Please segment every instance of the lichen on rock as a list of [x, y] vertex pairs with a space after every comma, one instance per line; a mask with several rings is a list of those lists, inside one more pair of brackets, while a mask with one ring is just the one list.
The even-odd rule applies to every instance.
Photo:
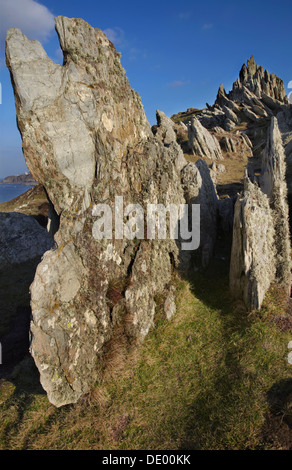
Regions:
[[260, 186], [256, 180], [253, 184], [246, 174], [245, 181], [245, 187], [243, 195], [239, 197], [235, 205], [233, 239], [230, 272], [230, 284], [232, 295], [236, 298], [242, 298], [248, 309], [260, 309], [265, 295], [272, 283], [278, 283], [290, 296], [291, 284], [290, 233], [288, 211], [285, 155], [278, 126], [277, 119], [273, 117], [268, 131], [260, 178]]
[[[165, 137], [161, 129], [155, 137], [145, 116], [139, 95], [131, 88], [114, 46], [100, 30], [92, 27], [82, 20], [57, 17], [55, 23], [64, 57], [64, 65], [53, 64], [38, 41], [30, 41], [17, 29], [8, 30], [6, 42], [6, 59], [11, 75], [15, 95], [18, 125], [23, 139], [23, 149], [27, 164], [33, 176], [45, 187], [59, 224], [55, 235], [56, 249], [47, 252], [38, 267], [31, 289], [32, 318], [30, 351], [40, 372], [40, 380], [51, 402], [58, 407], [76, 401], [99, 380], [104, 347], [114, 337], [116, 325], [121, 325], [133, 344], [141, 342], [153, 325], [157, 295], [165, 296], [166, 316], [171, 317], [174, 313], [174, 297], [170, 296], [173, 268], [179, 265], [181, 243], [173, 239], [165, 240], [115, 237], [115, 227], [112, 239], [97, 239], [93, 236], [96, 219], [94, 207], [106, 203], [112, 210], [114, 227], [117, 216], [115, 209], [115, 196], [123, 197], [124, 207], [130, 204], [139, 204], [146, 214], [147, 204], [185, 204], [189, 202], [181, 181], [181, 172], [187, 163], [170, 126]], [[158, 126], [170, 125], [163, 116]], [[202, 187], [202, 175], [198, 184]], [[123, 219], [124, 226], [129, 219]]]

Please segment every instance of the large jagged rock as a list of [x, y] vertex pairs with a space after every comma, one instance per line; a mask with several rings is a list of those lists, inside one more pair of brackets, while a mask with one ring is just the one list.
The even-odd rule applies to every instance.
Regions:
[[277, 282], [289, 295], [291, 290], [291, 272], [289, 219], [288, 214], [285, 155], [276, 118], [272, 118], [263, 159], [259, 187], [257, 182], [252, 183], [246, 175], [244, 195], [238, 199], [235, 206], [233, 238], [230, 273], [230, 288], [234, 297], [243, 299], [248, 309], [260, 309], [266, 292], [272, 283]]
[[196, 154], [201, 157], [206, 157], [212, 160], [222, 160], [223, 158], [221, 151], [220, 146], [216, 138], [205, 128], [203, 126], [197, 118], [193, 116], [189, 125], [189, 144], [190, 150]]
[[170, 143], [176, 142], [176, 134], [174, 128], [174, 122], [169, 118], [161, 111], [157, 110], [156, 112], [157, 124], [157, 131], [156, 135], [166, 146], [172, 144]]
[[230, 287], [231, 293], [234, 298], [243, 300], [248, 310], [260, 309], [266, 292], [275, 278], [276, 271], [275, 264], [274, 234], [275, 235], [273, 220], [267, 196], [261, 190], [257, 185], [252, 183], [247, 178], [246, 182], [244, 195], [236, 201], [234, 212], [233, 237], [230, 270]]
[[247, 65], [244, 64], [240, 72], [240, 81], [242, 85], [243, 85], [256, 95], [257, 97], [262, 98], [263, 94], [267, 95], [273, 99], [281, 102], [286, 104], [288, 103], [285, 90], [284, 84], [282, 80], [274, 74], [269, 74], [269, 72], [256, 64], [253, 55], [247, 62]]
[[200, 227], [200, 252], [201, 264], [204, 268], [208, 266], [213, 255], [217, 232], [218, 202], [218, 198], [213, 180], [212, 180], [208, 166], [204, 160], [200, 159], [194, 164], [190, 162], [183, 169], [181, 173], [182, 177], [182, 183], [186, 200], [191, 204], [200, 204], [200, 210], [201, 220]]
[[290, 295], [291, 287], [291, 263], [290, 256], [291, 248], [290, 243], [289, 212], [287, 198], [286, 167], [285, 154], [279, 129], [277, 119], [273, 116], [268, 134], [266, 147], [263, 156], [261, 176], [260, 182], [262, 190], [268, 197], [273, 215], [275, 230], [275, 245], [277, 253], [276, 262], [276, 266], [277, 280]]
[[[16, 103], [18, 124], [23, 140], [23, 148], [29, 169], [35, 178], [45, 186], [57, 212], [66, 211], [69, 206], [88, 207], [90, 200], [89, 193], [97, 174], [107, 189], [110, 177], [114, 180], [116, 167], [109, 171], [109, 164], [116, 155], [117, 169], [128, 148], [135, 145], [150, 135], [151, 130], [137, 93], [131, 89], [117, 53], [112, 45], [102, 32], [89, 26], [82, 20], [71, 20], [60, 16], [56, 20], [56, 26], [64, 56], [65, 66], [59, 65], [50, 60], [38, 41], [30, 41], [17, 29], [8, 30], [6, 42], [6, 60], [13, 78]], [[52, 183], [52, 170], [54, 174], [54, 180], [58, 181], [58, 189]], [[96, 161], [96, 153], [102, 157]]]
[[[238, 113], [241, 106], [246, 118], [254, 123], [260, 118], [267, 118], [278, 113], [283, 106], [288, 104], [288, 100], [286, 95], [283, 81], [273, 73], [271, 74], [255, 63], [253, 55], [242, 67], [238, 79], [234, 82], [232, 90], [227, 95], [223, 85], [220, 85], [215, 103], [215, 107], [211, 110], [214, 112], [217, 106], [217, 114], [219, 109], [225, 110], [226, 117], [228, 117], [230, 122], [237, 122], [234, 117], [230, 120], [230, 111], [240, 120]], [[230, 110], [226, 114], [226, 108]]]
[[170, 147], [174, 152], [177, 156], [175, 161], [175, 165], [178, 171], [181, 171], [183, 167], [187, 164], [187, 162], [184, 156], [181, 148], [177, 142], [177, 135], [176, 130], [180, 126], [176, 126], [174, 122], [169, 118], [161, 111], [157, 110], [156, 115], [157, 119], [156, 134], [156, 138], [162, 142], [166, 147]]
[[[100, 379], [101, 363], [105, 347], [118, 331], [134, 343], [140, 343], [153, 325], [157, 294], [165, 296], [166, 315], [170, 318], [174, 314], [173, 293], [171, 286], [173, 266], [178, 266], [180, 258], [180, 244], [178, 240], [143, 239], [146, 231], [126, 237], [120, 232], [123, 228], [132, 233], [130, 213], [121, 218], [122, 204], [116, 197], [123, 197], [124, 208], [130, 204], [139, 204], [146, 214], [147, 204], [185, 204], [187, 191], [182, 187], [180, 171], [186, 163], [172, 132], [169, 140], [165, 141], [164, 133], [158, 128], [158, 137], [153, 136], [143, 110], [139, 96], [131, 88], [114, 46], [99, 29], [95, 29], [82, 20], [57, 17], [56, 28], [64, 55], [64, 66], [56, 65], [47, 56], [41, 45], [35, 41], [30, 41], [17, 29], [8, 30], [6, 45], [6, 59], [12, 78], [16, 103], [18, 125], [23, 139], [23, 148], [28, 167], [35, 178], [44, 185], [59, 220], [59, 229], [55, 235], [56, 249], [46, 252], [38, 268], [31, 289], [32, 320], [31, 327], [31, 353], [40, 372], [41, 382], [51, 402], [57, 406], [75, 402]], [[98, 205], [105, 203], [112, 209], [113, 236], [109, 239], [96, 240]], [[196, 167], [196, 175], [199, 192], [204, 193], [206, 213], [210, 212], [207, 200], [215, 200], [214, 194], [209, 192], [209, 180], [203, 181], [208, 169]], [[164, 117], [158, 125], [164, 128]]]

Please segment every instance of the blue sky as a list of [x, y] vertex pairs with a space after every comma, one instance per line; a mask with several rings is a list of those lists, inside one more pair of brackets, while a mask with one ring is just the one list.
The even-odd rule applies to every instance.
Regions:
[[92, 25], [105, 31], [122, 55], [122, 62], [132, 86], [141, 96], [145, 111], [151, 124], [155, 124], [155, 109], [160, 109], [170, 116], [191, 107], [205, 107], [206, 102], [213, 104], [220, 84], [223, 83], [228, 92], [231, 88], [242, 65], [253, 54], [256, 62], [282, 78], [287, 90], [288, 83], [292, 78], [292, 48], [291, 31], [292, 1], [285, 0], [271, 1], [246, 0], [242, 2], [226, 0], [219, 1], [211, 0], [158, 0], [154, 1], [126, 0], [97, 1], [87, 0], [0, 0], [0, 78], [2, 86], [2, 103], [0, 107], [0, 178], [26, 171], [19, 133], [16, 126], [14, 99], [8, 71], [5, 66], [4, 53], [4, 39], [7, 28], [17, 26], [31, 39], [40, 39], [48, 54], [54, 61], [61, 63], [58, 39], [53, 24], [53, 16], [81, 17]]

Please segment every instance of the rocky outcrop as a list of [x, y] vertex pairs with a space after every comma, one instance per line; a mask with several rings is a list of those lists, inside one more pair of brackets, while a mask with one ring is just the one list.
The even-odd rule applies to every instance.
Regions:
[[0, 213], [0, 224], [1, 228], [0, 237], [0, 269], [3, 270], [11, 266], [29, 261], [42, 256], [45, 251], [49, 250], [53, 247], [54, 243], [53, 239], [50, 237], [45, 228], [41, 227], [35, 218], [18, 213]]
[[37, 184], [37, 183], [29, 172], [25, 174], [12, 176], [9, 176], [0, 181], [0, 184], [14, 184], [29, 185], [33, 186]]
[[198, 119], [194, 116], [192, 117], [188, 128], [189, 134], [189, 147], [192, 152], [199, 156], [208, 158], [212, 160], [223, 159], [221, 151], [220, 146], [216, 138], [205, 128], [203, 126]]
[[[56, 245], [44, 254], [31, 287], [32, 322], [30, 351], [40, 372], [41, 382], [51, 402], [58, 407], [76, 401], [101, 379], [105, 351], [110, 347], [112, 340], [122, 337], [133, 347], [142, 342], [154, 324], [157, 297], [164, 308], [166, 318], [171, 319], [176, 311], [173, 269], [197, 269], [198, 265], [208, 267], [214, 252], [218, 227], [225, 233], [231, 230], [234, 215], [232, 258], [230, 272], [230, 285], [234, 296], [243, 298], [248, 308], [260, 308], [267, 289], [276, 280], [288, 290], [290, 265], [287, 256], [289, 245], [287, 234], [283, 156], [276, 121], [272, 121], [261, 178], [262, 190], [258, 185], [259, 177], [249, 168], [254, 183], [246, 176], [245, 191], [238, 199], [234, 209], [233, 197], [219, 200], [214, 182], [232, 167], [228, 158], [236, 155], [240, 163], [262, 151], [265, 131], [271, 116], [283, 110], [285, 99], [281, 85], [275, 76], [264, 73], [250, 60], [229, 94], [220, 86], [215, 105], [201, 111], [191, 108], [181, 115], [183, 123], [174, 122], [161, 111], [157, 111], [157, 126], [150, 128], [138, 94], [131, 88], [115, 48], [101, 30], [92, 27], [82, 20], [57, 17], [56, 26], [64, 56], [63, 66], [51, 62], [39, 42], [29, 40], [17, 29], [8, 30], [6, 45], [6, 58], [14, 87], [18, 126], [22, 136], [24, 153], [30, 173], [45, 187], [50, 206], [50, 226]], [[199, 203], [201, 216], [199, 249], [182, 249], [190, 235], [159, 238], [158, 234], [164, 229], [158, 214], [159, 227], [148, 236], [148, 205], [159, 205], [166, 214], [171, 207], [189, 206], [189, 213], [171, 227], [175, 233], [185, 220], [191, 222], [191, 206]], [[195, 163], [187, 163], [181, 148], [187, 143], [186, 131], [190, 150], [201, 158]], [[214, 161], [210, 170], [204, 158]], [[224, 154], [226, 165], [218, 165]], [[279, 235], [274, 230], [280, 225]]]
[[157, 119], [157, 123], [155, 135], [157, 139], [161, 141], [166, 147], [171, 148], [176, 156], [175, 161], [176, 170], [180, 171], [187, 163], [184, 156], [181, 148], [178, 144], [178, 132], [183, 130], [185, 131], [187, 130], [186, 125], [184, 130], [182, 124], [181, 126], [177, 125], [161, 111], [157, 110], [156, 115]]
[[234, 298], [243, 300], [248, 310], [260, 309], [265, 295], [276, 275], [275, 260], [274, 238], [275, 234], [273, 220], [267, 196], [261, 190], [257, 185], [252, 183], [247, 178], [246, 182], [244, 195], [238, 199], [235, 205], [234, 214], [233, 237], [230, 270], [230, 287], [231, 293]]
[[[201, 265], [205, 268], [209, 264], [213, 254], [217, 234], [218, 198], [213, 180], [212, 180], [208, 166], [205, 161], [200, 159], [195, 163], [188, 163], [183, 169], [181, 173], [182, 177], [182, 183], [186, 200], [191, 204], [200, 204], [200, 248], [199, 252]], [[192, 257], [193, 253], [184, 253], [184, 255]], [[191, 266], [195, 266], [196, 262], [189, 262]]]
[[[130, 146], [134, 146], [148, 137], [151, 131], [138, 95], [130, 87], [124, 71], [121, 66], [118, 54], [104, 35], [81, 20], [72, 21], [59, 16], [56, 20], [56, 26], [64, 56], [65, 65], [61, 66], [50, 60], [39, 42], [29, 40], [17, 29], [9, 30], [6, 41], [6, 60], [14, 81], [18, 124], [23, 140], [23, 149], [29, 169], [35, 178], [46, 187], [49, 197], [58, 213], [77, 206], [79, 210], [87, 208], [90, 203], [89, 191], [94, 182], [95, 175], [99, 175], [106, 189], [110, 178], [115, 179], [115, 169], [112, 174], [107, 168], [115, 154], [120, 162]], [[58, 190], [52, 182], [52, 170], [58, 185]], [[96, 152], [104, 156], [96, 162]]]
[[[148, 123], [138, 94], [132, 90], [114, 46], [99, 29], [95, 29], [82, 20], [57, 17], [56, 26], [64, 56], [64, 66], [53, 64], [37, 41], [30, 41], [17, 29], [8, 30], [6, 44], [6, 59], [13, 81], [16, 104], [18, 125], [22, 135], [24, 155], [32, 174], [45, 188], [59, 220], [59, 229], [55, 235], [56, 249], [47, 252], [38, 267], [31, 289], [32, 320], [31, 327], [31, 353], [40, 372], [41, 382], [51, 402], [57, 406], [75, 402], [99, 380], [104, 348], [118, 331], [133, 344], [141, 342], [153, 325], [157, 295], [165, 296], [165, 312], [169, 319], [175, 310], [173, 290], [171, 286], [173, 269], [181, 261], [179, 240], [146, 236], [145, 216], [148, 204], [177, 205], [189, 203], [194, 196], [198, 197], [210, 219], [210, 236], [213, 244], [213, 215], [215, 219], [216, 195], [208, 167], [197, 163], [190, 183], [195, 190], [192, 194], [181, 182], [181, 172], [187, 164], [169, 121], [163, 113], [158, 113], [157, 135], [154, 136]], [[144, 223], [141, 230], [131, 221], [136, 210]], [[202, 259], [205, 265], [212, 251], [211, 245]], [[105, 232], [103, 237], [96, 237], [102, 226]], [[106, 204], [101, 220], [100, 204]], [[221, 152], [214, 142], [214, 151]]]
[[17, 360], [21, 360], [28, 351], [30, 312], [29, 287], [33, 280], [36, 268], [43, 254], [54, 246], [54, 241], [48, 234], [45, 228], [41, 227], [35, 218], [19, 213], [0, 213], [0, 224], [1, 228], [0, 237], [0, 342], [2, 350], [2, 365], [0, 375], [11, 368]]
[[269, 74], [269, 72], [256, 64], [253, 55], [247, 62], [247, 65], [243, 65], [239, 76], [240, 82], [243, 86], [247, 88], [259, 98], [262, 98], [264, 94], [270, 97], [275, 100], [279, 101], [286, 104], [288, 103], [285, 90], [284, 84], [282, 80], [274, 74]]
[[267, 144], [263, 156], [261, 178], [260, 182], [262, 190], [268, 197], [273, 216], [275, 229], [275, 246], [277, 254], [276, 261], [276, 276], [277, 280], [289, 295], [291, 288], [291, 264], [290, 255], [291, 249], [290, 242], [289, 219], [289, 212], [287, 200], [286, 167], [285, 154], [279, 129], [277, 119], [273, 116], [267, 138]]
[[244, 195], [238, 198], [235, 206], [233, 238], [230, 272], [230, 283], [231, 291], [234, 297], [243, 299], [248, 309], [260, 309], [266, 292], [272, 283], [277, 282], [289, 295], [291, 288], [291, 277], [290, 240], [287, 195], [285, 156], [281, 138], [276, 118], [272, 118], [263, 160], [259, 187], [256, 181], [252, 183], [246, 174]]
[[174, 122], [169, 118], [161, 111], [157, 110], [156, 112], [157, 124], [157, 128], [156, 137], [163, 142], [165, 146], [169, 145], [177, 140], [176, 134], [174, 128]]

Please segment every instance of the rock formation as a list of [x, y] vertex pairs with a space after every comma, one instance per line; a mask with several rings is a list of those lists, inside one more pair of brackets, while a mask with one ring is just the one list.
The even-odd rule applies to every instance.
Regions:
[[0, 184], [12, 184], [29, 185], [33, 186], [37, 184], [37, 183], [29, 172], [28, 173], [22, 174], [21, 175], [9, 176], [0, 181]]
[[[195, 163], [188, 163], [183, 169], [181, 173], [182, 177], [182, 183], [186, 200], [191, 204], [200, 204], [200, 251], [201, 263], [203, 267], [207, 267], [213, 254], [217, 231], [218, 203], [218, 198], [213, 180], [212, 180], [209, 169], [205, 161], [200, 159]], [[190, 264], [194, 265], [194, 262]]]
[[1, 228], [0, 235], [0, 269], [4, 270], [11, 266], [26, 262], [42, 256], [44, 252], [51, 249], [54, 244], [53, 239], [50, 237], [45, 228], [41, 227], [35, 218], [18, 213], [0, 213], [0, 224]]
[[[260, 308], [267, 289], [276, 280], [288, 290], [290, 284], [289, 237], [286, 202], [284, 153], [277, 124], [273, 117], [267, 143], [266, 133], [271, 117], [284, 111], [281, 122], [286, 121], [286, 98], [279, 78], [265, 72], [251, 61], [242, 70], [230, 93], [220, 86], [215, 105], [201, 111], [190, 109], [175, 123], [162, 112], [157, 110], [157, 126], [150, 128], [138, 94], [131, 88], [114, 46], [100, 30], [92, 27], [82, 20], [57, 17], [55, 23], [64, 57], [63, 66], [52, 63], [38, 41], [30, 41], [17, 29], [8, 30], [6, 44], [6, 58], [14, 88], [18, 125], [23, 141], [23, 149], [27, 164], [34, 178], [44, 186], [50, 203], [51, 233], [55, 235], [55, 247], [44, 254], [31, 287], [32, 322], [30, 351], [40, 372], [41, 382], [51, 402], [58, 407], [76, 401], [101, 379], [104, 352], [112, 340], [121, 335], [132, 345], [138, 345], [146, 336], [154, 323], [157, 296], [162, 298], [166, 317], [170, 319], [175, 313], [175, 292], [172, 281], [174, 267], [185, 270], [196, 268], [198, 263], [205, 268], [211, 262], [219, 226], [223, 232], [233, 231], [230, 285], [234, 296], [243, 298], [248, 308]], [[201, 204], [200, 250], [182, 250], [184, 236], [161, 239], [156, 234], [150, 237], [145, 224], [148, 207], [152, 204], [166, 208]], [[240, 162], [252, 156], [256, 166], [266, 146], [259, 188], [252, 163], [248, 166], [253, 182], [246, 176], [244, 194], [238, 198], [234, 209], [234, 196], [219, 200], [214, 181], [228, 171], [230, 157], [235, 154]], [[186, 131], [190, 150], [201, 158], [195, 163], [187, 162], [181, 149], [186, 143]], [[204, 158], [213, 161], [211, 172]], [[185, 220], [192, 221], [190, 209]], [[216, 165], [225, 155], [224, 165]], [[182, 221], [172, 228], [176, 230], [182, 225]]]
[[262, 191], [268, 196], [273, 216], [275, 229], [275, 247], [277, 252], [276, 265], [276, 276], [277, 280], [290, 295], [291, 287], [291, 267], [290, 254], [291, 250], [289, 226], [289, 212], [287, 200], [286, 167], [285, 154], [278, 126], [277, 119], [273, 116], [267, 138], [267, 144], [263, 156], [261, 178], [260, 182]]
[[191, 118], [188, 130], [189, 132], [189, 147], [192, 152], [201, 157], [206, 157], [212, 160], [223, 159], [221, 151], [220, 146], [216, 138], [206, 130], [195, 116]]
[[232, 296], [237, 299], [243, 299], [248, 310], [260, 309], [264, 296], [275, 277], [275, 273], [274, 226], [268, 199], [257, 185], [253, 184], [247, 178], [243, 197], [239, 197], [235, 205], [233, 236], [230, 271], [230, 288]]
[[[99, 29], [94, 29], [83, 20], [57, 17], [55, 22], [64, 56], [64, 66], [57, 65], [48, 58], [40, 43], [28, 40], [17, 28], [8, 31], [6, 43], [6, 59], [12, 78], [16, 103], [18, 126], [22, 135], [24, 155], [31, 173], [44, 186], [59, 221], [59, 229], [55, 235], [56, 249], [46, 252], [38, 267], [31, 291], [32, 320], [31, 325], [31, 353], [40, 372], [41, 382], [51, 402], [57, 406], [75, 402], [99, 380], [104, 347], [114, 337], [117, 327], [133, 343], [140, 343], [153, 325], [157, 294], [164, 295], [166, 316], [170, 319], [175, 310], [173, 289], [171, 285], [173, 268], [180, 263], [180, 243], [176, 240], [144, 239], [145, 229], [138, 233], [136, 224], [130, 224], [134, 209], [128, 204], [139, 204], [146, 215], [147, 204], [187, 204], [187, 183], [182, 186], [180, 172], [187, 164], [167, 117], [158, 111], [157, 137], [152, 133], [138, 95], [131, 88], [114, 46]], [[198, 184], [208, 213], [208, 199], [215, 208], [214, 186], [207, 167], [199, 166], [194, 169]], [[97, 238], [99, 204], [106, 204], [112, 211], [112, 237]], [[128, 230], [128, 237], [123, 237], [123, 230]], [[128, 211], [123, 218], [123, 208]]]
[[243, 64], [239, 77], [239, 82], [242, 86], [247, 88], [259, 98], [262, 98], [262, 96], [267, 95], [273, 99], [281, 102], [287, 104], [288, 102], [285, 91], [284, 83], [280, 78], [273, 74], [269, 74], [269, 72], [256, 64], [253, 55], [247, 62], [247, 65]]
[[14, 365], [16, 360], [21, 360], [28, 351], [30, 311], [29, 287], [33, 280], [36, 268], [44, 252], [50, 249], [54, 246], [54, 242], [47, 232], [45, 228], [41, 227], [35, 218], [18, 213], [4, 213], [0, 212], [0, 224], [1, 228], [0, 237], [0, 342], [2, 350], [3, 366], [0, 372]]
[[230, 271], [230, 284], [231, 292], [234, 298], [242, 298], [249, 310], [260, 309], [265, 295], [271, 284], [277, 282], [290, 295], [291, 285], [290, 237], [287, 198], [287, 187], [285, 179], [285, 157], [280, 134], [276, 118], [272, 118], [263, 161], [259, 187], [257, 183], [252, 183], [246, 174], [244, 194], [238, 198], [235, 207], [232, 249]]

